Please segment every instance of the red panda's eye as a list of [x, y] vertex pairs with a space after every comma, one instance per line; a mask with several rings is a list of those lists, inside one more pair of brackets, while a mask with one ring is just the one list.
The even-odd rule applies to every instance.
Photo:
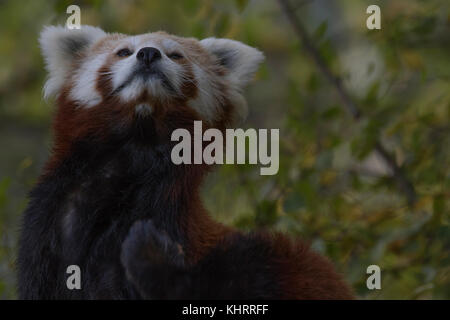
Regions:
[[122, 57], [130, 56], [132, 53], [132, 51], [127, 48], [126, 48], [119, 50], [116, 54], [117, 56]]
[[183, 54], [182, 56], [181, 54], [177, 52], [173, 52], [173, 53], [168, 54], [168, 56], [170, 59], [179, 60], [177, 59], [181, 59], [183, 58]]

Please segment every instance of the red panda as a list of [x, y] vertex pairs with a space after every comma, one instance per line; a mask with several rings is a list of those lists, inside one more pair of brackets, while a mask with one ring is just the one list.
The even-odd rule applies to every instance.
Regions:
[[[327, 259], [314, 252], [304, 243], [276, 233], [259, 232], [243, 233], [212, 220], [203, 205], [198, 190], [211, 166], [203, 164], [173, 164], [169, 155], [174, 145], [169, 136], [177, 127], [193, 131], [194, 121], [201, 120], [206, 127], [223, 130], [243, 120], [248, 112], [242, 92], [264, 58], [261, 52], [238, 41], [212, 38], [201, 40], [179, 37], [160, 32], [131, 36], [116, 33], [110, 34], [98, 28], [87, 26], [74, 30], [51, 26], [44, 29], [39, 40], [49, 75], [44, 89], [45, 97], [56, 96], [57, 107], [54, 122], [54, 144], [52, 153], [37, 184], [30, 194], [30, 202], [23, 216], [18, 259], [18, 289], [20, 298], [27, 299], [352, 299], [352, 291]], [[70, 291], [66, 285], [68, 265], [78, 265], [81, 272], [81, 288]]]

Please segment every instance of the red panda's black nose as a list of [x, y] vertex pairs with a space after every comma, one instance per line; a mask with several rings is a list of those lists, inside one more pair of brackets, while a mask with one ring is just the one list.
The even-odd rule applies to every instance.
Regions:
[[161, 52], [157, 49], [153, 47], [145, 47], [141, 49], [140, 49], [137, 54], [137, 60], [146, 65], [149, 66], [155, 61], [159, 60], [162, 57]]

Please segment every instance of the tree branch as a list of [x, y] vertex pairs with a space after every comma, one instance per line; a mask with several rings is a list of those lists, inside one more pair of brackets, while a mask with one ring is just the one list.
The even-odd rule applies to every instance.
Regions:
[[[326, 62], [314, 44], [300, 20], [295, 16], [295, 11], [288, 0], [278, 0], [279, 5], [291, 24], [295, 32], [301, 41], [305, 50], [310, 56], [320, 71], [336, 90], [343, 103], [343, 107], [348, 111], [355, 121], [359, 121], [362, 116], [360, 109], [341, 82], [340, 78], [335, 75], [328, 66]], [[409, 205], [413, 205], [416, 201], [417, 197], [415, 189], [411, 182], [407, 178], [401, 167], [399, 167], [393, 158], [380, 141], [376, 141], [374, 149], [377, 152], [391, 170], [393, 177], [396, 181], [399, 188], [404, 194], [406, 197]]]

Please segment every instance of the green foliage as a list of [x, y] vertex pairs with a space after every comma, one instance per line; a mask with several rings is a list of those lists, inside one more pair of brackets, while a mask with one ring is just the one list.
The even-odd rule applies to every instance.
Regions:
[[[322, 1], [319, 9], [314, 2], [304, 2], [297, 12], [328, 67], [339, 74], [365, 116], [359, 121], [354, 121], [344, 109], [334, 89], [309, 57], [274, 1], [268, 0], [107, 1], [85, 0], [80, 2], [82, 23], [98, 25], [109, 31], [129, 33], [163, 30], [185, 36], [206, 37], [210, 36], [234, 38], [258, 47], [266, 54], [266, 62], [246, 92], [250, 113], [246, 126], [258, 128], [280, 128], [280, 170], [276, 176], [259, 176], [259, 166], [241, 165], [225, 165], [210, 176], [204, 189], [204, 201], [216, 219], [244, 230], [263, 228], [278, 230], [309, 241], [314, 249], [330, 257], [363, 299], [450, 299], [450, 230], [449, 225], [450, 179], [450, 78], [448, 4], [445, 0], [407, 0], [381, 1], [382, 30], [367, 30], [365, 26], [366, 10], [371, 1]], [[64, 24], [67, 17], [65, 10], [73, 1], [2, 1], [0, 13], [0, 51], [3, 57], [0, 61], [0, 235], [0, 298], [15, 298], [15, 278], [14, 261], [20, 217], [26, 203], [26, 195], [36, 179], [48, 153], [52, 107], [40, 98], [45, 75], [37, 43], [39, 31], [45, 24]], [[373, 154], [374, 143], [381, 139], [414, 185], [418, 194], [417, 204], [408, 208], [404, 196], [382, 161]], [[382, 272], [382, 290], [371, 291], [366, 288], [366, 267], [372, 264], [380, 265]]]

